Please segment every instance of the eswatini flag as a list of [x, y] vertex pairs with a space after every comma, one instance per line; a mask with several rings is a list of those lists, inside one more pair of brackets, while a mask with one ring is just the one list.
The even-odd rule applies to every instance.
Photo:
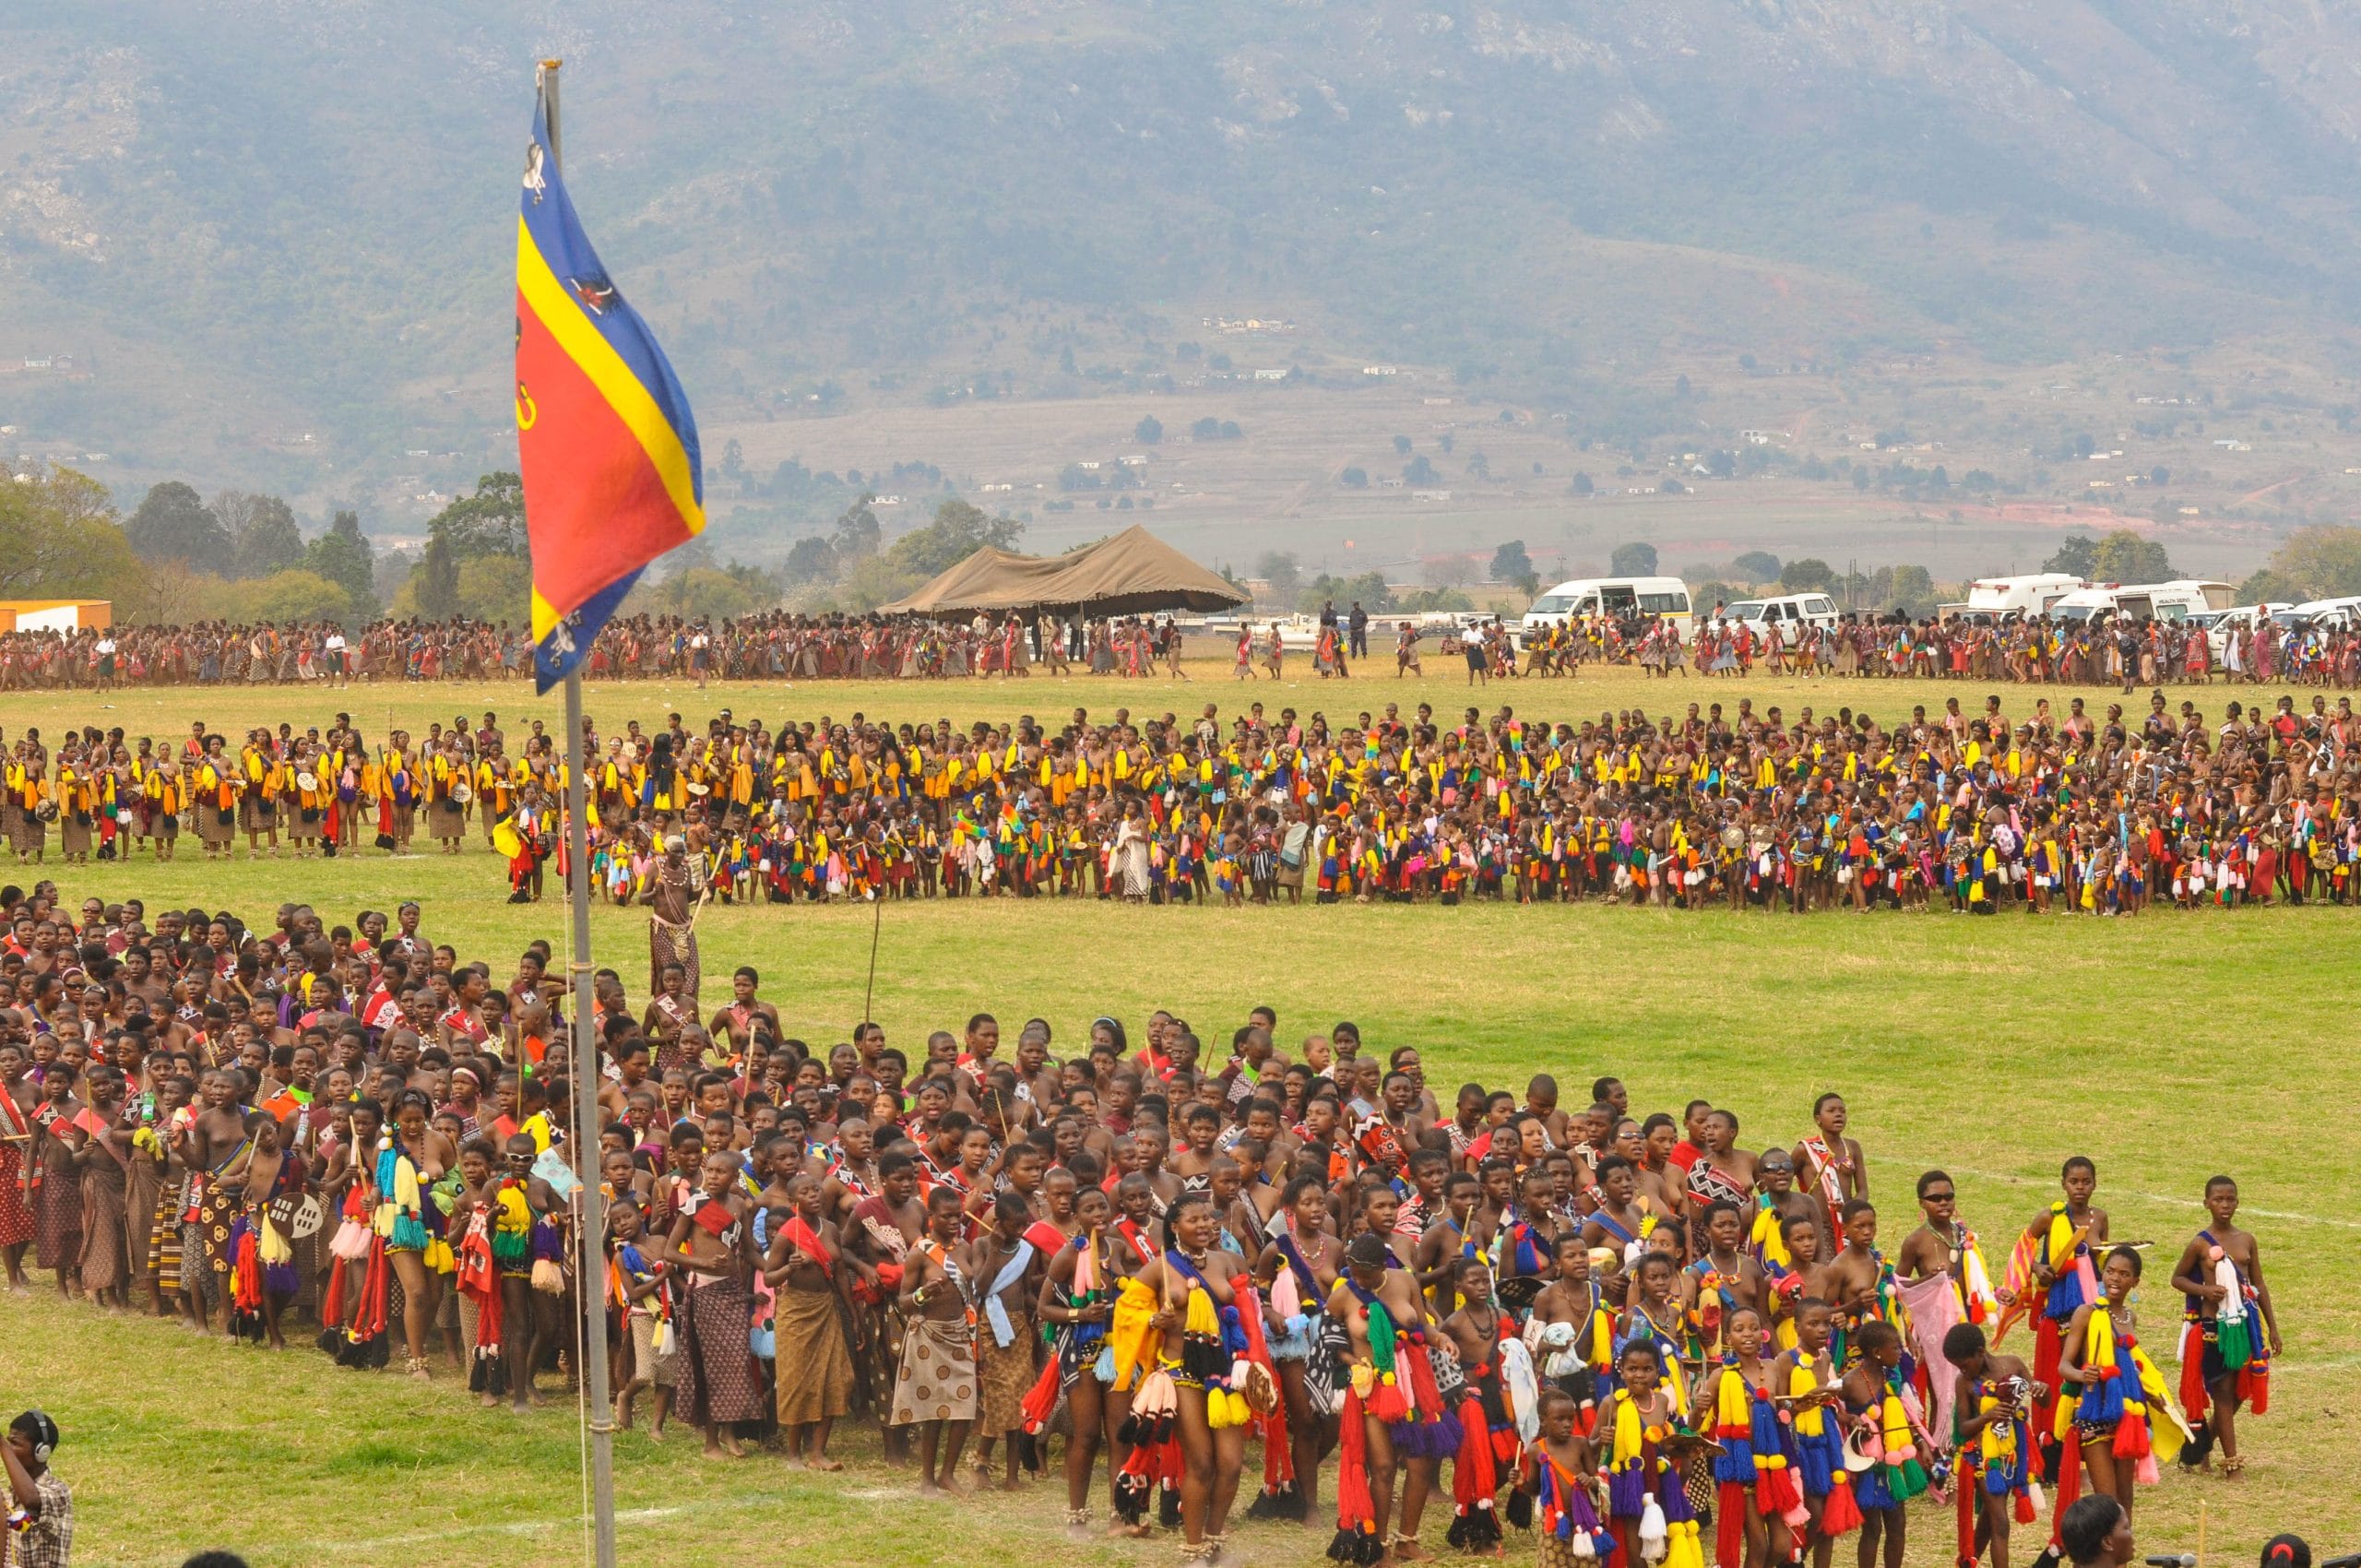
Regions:
[[538, 689], [544, 694], [571, 672], [647, 564], [703, 529], [702, 481], [697, 434], [685, 395], [655, 337], [611, 280], [577, 220], [550, 145], [545, 101], [538, 101], [523, 180], [518, 232], [515, 399], [532, 577], [531, 618]]

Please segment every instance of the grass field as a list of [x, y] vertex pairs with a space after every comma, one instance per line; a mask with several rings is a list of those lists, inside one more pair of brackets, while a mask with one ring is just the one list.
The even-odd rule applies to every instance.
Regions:
[[[2143, 1551], [2194, 1550], [2201, 1504], [2210, 1551], [2244, 1562], [2272, 1530], [2297, 1527], [2326, 1552], [2352, 1545], [2361, 1516], [2343, 1463], [2361, 1357], [2361, 1310], [2343, 1288], [2361, 1222], [2333, 1206], [2361, 1170], [2361, 1129], [2344, 1113], [2361, 1089], [2340, 996], [2361, 942], [2352, 912], [2327, 909], [2034, 921], [1929, 915], [1788, 919], [1584, 908], [1145, 909], [1008, 902], [889, 906], [882, 917], [875, 1014], [904, 1047], [978, 1009], [1050, 1019], [1067, 1046], [1103, 1011], [1133, 1026], [1162, 1005], [1216, 1039], [1268, 1002], [1288, 1034], [1353, 1017], [1374, 1050], [1416, 1043], [1443, 1092], [1467, 1077], [1516, 1086], [1548, 1069], [1575, 1096], [1600, 1072], [1625, 1077], [1636, 1109], [1674, 1109], [1699, 1093], [1738, 1111], [1749, 1146], [1794, 1141], [1821, 1088], [1845, 1091], [1893, 1237], [1914, 1220], [1905, 1194], [1920, 1169], [1944, 1165], [1993, 1251], [2048, 1197], [2066, 1153], [2093, 1155], [2118, 1237], [2156, 1240], [2159, 1266], [2198, 1221], [2201, 1183], [2217, 1168], [2236, 1173], [2270, 1263], [2288, 1340], [2269, 1419], [2246, 1430], [2253, 1467], [2240, 1481], [2168, 1475], [2138, 1512]], [[80, 1562], [164, 1564], [201, 1546], [236, 1543], [261, 1564], [448, 1565], [578, 1552], [575, 1428], [562, 1407], [521, 1419], [467, 1407], [455, 1388], [340, 1372], [309, 1351], [273, 1357], [54, 1303], [0, 1296], [0, 1403], [42, 1403], [65, 1429], [58, 1467], [79, 1498]], [[963, 1560], [1009, 1568], [1057, 1552], [1084, 1562], [1158, 1562], [1170, 1546], [1065, 1548], [1054, 1488], [935, 1508], [915, 1502], [859, 1437], [843, 1478], [790, 1475], [769, 1457], [709, 1466], [687, 1443], [629, 1435], [618, 1446], [623, 1561], [726, 1563], [761, 1552], [835, 1564], [941, 1556], [955, 1518]], [[563, 941], [562, 907], [510, 908], [493, 861], [479, 851], [461, 858], [52, 867], [65, 893], [237, 908], [255, 920], [300, 897], [334, 920], [417, 896], [428, 935], [501, 964], [534, 935]], [[974, 718], [1128, 705], [1137, 713], [1233, 695], [1225, 686], [1034, 682], [1013, 688], [867, 685], [730, 689], [704, 699], [645, 685], [593, 692], [590, 710], [610, 721], [728, 702], [742, 714]], [[703, 928], [709, 975], [753, 961], [793, 1033], [831, 1042], [860, 1014], [872, 929], [868, 909], [710, 909]], [[378, 731], [386, 702], [414, 729], [429, 715], [549, 712], [510, 687], [120, 695], [112, 716], [89, 699], [13, 698], [0, 709], [10, 730], [101, 719], [142, 731], [312, 719], [346, 705]], [[1984, 688], [1912, 683], [1679, 683], [1647, 693], [1634, 676], [1589, 676], [1480, 695], [1549, 717], [1705, 695], [1899, 712], [1954, 693], [1979, 706]], [[1391, 679], [1252, 691], [1265, 701], [1354, 710], [1394, 696]], [[1237, 1538], [1251, 1562], [1311, 1565], [1325, 1536], [1256, 1526]], [[634, 975], [645, 952], [643, 921], [602, 907], [597, 956]], [[2168, 1349], [2179, 1308], [2159, 1277], [2138, 1301], [2142, 1331]], [[1948, 1560], [1948, 1515], [1914, 1514], [1913, 1564]], [[1415, 689], [1451, 712], [1460, 690], [1440, 678]]]

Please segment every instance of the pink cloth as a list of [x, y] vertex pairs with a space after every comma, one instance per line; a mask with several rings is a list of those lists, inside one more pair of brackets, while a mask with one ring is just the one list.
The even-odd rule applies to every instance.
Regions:
[[1933, 1419], [1928, 1422], [1930, 1433], [1940, 1442], [1947, 1443], [1951, 1435], [1957, 1371], [1942, 1353], [1941, 1345], [1949, 1328], [1964, 1320], [1955, 1282], [1946, 1274], [1917, 1280], [1899, 1282], [1898, 1292], [1909, 1316], [1911, 1350], [1927, 1373]]

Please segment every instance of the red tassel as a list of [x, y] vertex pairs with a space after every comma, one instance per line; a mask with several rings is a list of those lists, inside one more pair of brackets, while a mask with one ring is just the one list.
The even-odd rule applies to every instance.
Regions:
[[2269, 1361], [2251, 1361], [2238, 1372], [2238, 1392], [2248, 1407], [2249, 1415], [2260, 1416], [2269, 1410]]
[[2178, 1391], [2184, 1416], [2192, 1429], [2201, 1426], [2207, 1420], [2210, 1409], [2210, 1396], [2202, 1377], [2202, 1333], [2201, 1324], [2192, 1322], [2185, 1324], [2179, 1348], [2181, 1370]]
[[2037, 1515], [2029, 1492], [2021, 1490], [2013, 1493], [2012, 1516], [2016, 1524], [2030, 1525], [2036, 1521]]
[[344, 1322], [348, 1265], [344, 1259], [334, 1259], [327, 1290], [320, 1307], [320, 1319], [325, 1326], [340, 1326]]
[[1434, 1377], [1431, 1360], [1423, 1342], [1409, 1345], [1406, 1358], [1397, 1346], [1396, 1365], [1397, 1382], [1406, 1392], [1411, 1402], [1411, 1417], [1425, 1420], [1440, 1416], [1445, 1408]]
[[1453, 1486], [1457, 1513], [1463, 1517], [1478, 1509], [1491, 1507], [1499, 1489], [1489, 1431], [1480, 1401], [1471, 1393], [1463, 1402], [1459, 1414], [1463, 1436], [1454, 1458]]
[[[1367, 1413], [1384, 1424], [1391, 1425], [1409, 1419], [1412, 1413], [1410, 1402], [1398, 1382], [1392, 1384], [1381, 1384], [1374, 1387], [1367, 1404]], [[1397, 1358], [1397, 1369], [1401, 1364]], [[1401, 1373], [1397, 1371], [1397, 1381]]]
[[1955, 1509], [1955, 1562], [1958, 1568], [1973, 1568], [1976, 1562], [1975, 1533], [1977, 1512], [1976, 1501], [1981, 1490], [1981, 1477], [1975, 1467], [1963, 1463], [1952, 1479]]
[[1833, 1538], [1859, 1529], [1865, 1520], [1855, 1498], [1850, 1472], [1839, 1472], [1824, 1503], [1818, 1533], [1823, 1538]]
[[2148, 1457], [2152, 1455], [2152, 1435], [2148, 1420], [2144, 1414], [2127, 1411], [2118, 1422], [2112, 1445], [2113, 1452], [2117, 1457], [2137, 1460]]
[[[1284, 1395], [1274, 1399], [1272, 1410], [1259, 1419], [1264, 1450], [1264, 1487], [1267, 1491], [1284, 1491], [1295, 1483], [1294, 1465], [1286, 1414]], [[1275, 1391], [1279, 1388], [1278, 1374], [1267, 1346], [1260, 1293], [1241, 1280], [1236, 1288], [1240, 1322], [1248, 1342], [1247, 1358], [1271, 1374]]]
[[[2067, 1508], [2081, 1496], [2082, 1470], [2081, 1432], [2078, 1425], [2071, 1425], [2061, 1441], [2052, 1510], [2052, 1547], [2062, 1545], [2059, 1530]], [[2029, 1522], [2033, 1515], [2029, 1497], [2020, 1493], [2021, 1520]]]
[[1369, 1485], [1363, 1404], [1358, 1393], [1348, 1393], [1339, 1419], [1336, 1502], [1339, 1532], [1366, 1532], [1371, 1528], [1375, 1516], [1374, 1503]]
[[1765, 1520], [1787, 1516], [1805, 1504], [1794, 1470], [1783, 1467], [1774, 1469], [1758, 1468], [1755, 1487], [1757, 1510]]
[[1036, 1435], [1047, 1425], [1054, 1412], [1061, 1389], [1061, 1363], [1059, 1358], [1051, 1357], [1021, 1401], [1024, 1431]]
[[232, 1305], [242, 1313], [259, 1313], [263, 1304], [262, 1277], [258, 1260], [258, 1240], [250, 1229], [241, 1237], [234, 1260], [232, 1285]]
[[2038, 1401], [2027, 1421], [2027, 1474], [2045, 1479], [2058, 1479], [2041, 1476], [2039, 1455], [2042, 1440], [2055, 1431], [2055, 1418], [2059, 1394], [2059, 1372], [2062, 1362], [2062, 1332], [2060, 1324], [2046, 1315], [2037, 1316], [2034, 1381], [2049, 1391], [2045, 1398]]
[[1745, 1547], [1745, 1490], [1741, 1483], [1726, 1481], [1719, 1484], [1715, 1509], [1716, 1516], [1715, 1568], [1744, 1568]]

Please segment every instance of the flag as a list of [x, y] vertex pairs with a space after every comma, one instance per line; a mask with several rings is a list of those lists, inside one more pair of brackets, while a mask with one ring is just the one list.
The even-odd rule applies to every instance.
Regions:
[[669, 362], [644, 321], [617, 291], [578, 222], [550, 145], [546, 103], [538, 101], [523, 176], [518, 234], [515, 398], [532, 576], [531, 617], [538, 690], [544, 694], [572, 671], [647, 564], [701, 531], [704, 524], [699, 443], [688, 402]]

